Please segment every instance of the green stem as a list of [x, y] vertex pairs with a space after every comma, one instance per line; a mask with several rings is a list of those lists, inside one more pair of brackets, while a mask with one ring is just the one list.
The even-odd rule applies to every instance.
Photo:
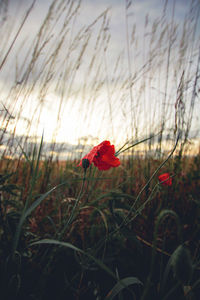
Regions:
[[154, 172], [147, 182], [140, 191], [136, 198], [135, 202], [133, 204], [130, 208], [129, 212], [125, 219], [124, 218], [123, 224], [127, 222], [126, 221], [129, 216], [132, 212], [136, 205], [141, 195], [152, 180], [159, 171], [165, 164], [170, 158], [173, 154], [177, 146], [179, 138], [179, 135], [178, 137], [174, 146], [174, 147], [171, 152], [168, 156]]
[[[74, 214], [77, 207], [83, 194], [83, 189], [85, 184], [86, 176], [86, 169], [84, 169], [84, 176], [82, 182], [81, 188], [77, 198], [74, 206], [73, 207], [72, 211], [68, 220], [64, 226], [60, 234], [58, 232], [58, 239], [59, 241], [63, 239], [62, 238], [67, 228], [71, 223], [74, 217]], [[56, 248], [55, 247], [52, 251], [52, 253], [48, 263], [47, 264], [45, 269], [46, 269], [48, 273], [48, 269], [51, 264], [53, 259], [56, 252]]]
[[[137, 216], [142, 211], [145, 206], [152, 198], [157, 188], [160, 183], [157, 183], [154, 187], [151, 193], [146, 201], [135, 211], [135, 215], [131, 218], [128, 220], [129, 217], [133, 210], [141, 195], [145, 189], [152, 180], [154, 177], [163, 166], [170, 158], [173, 154], [177, 146], [179, 139], [179, 134], [173, 149], [172, 150], [168, 156], [164, 161], [155, 171], [147, 182], [141, 190], [136, 198], [135, 202], [133, 204], [130, 208], [130, 210], [127, 215], [122, 222], [118, 227], [118, 228], [114, 230], [109, 233], [109, 237], [110, 237], [121, 229], [122, 229], [123, 226], [125, 226], [134, 220]], [[102, 239], [104, 240], [99, 242], [99, 247], [101, 247], [101, 245], [105, 240], [106, 239]]]
[[85, 183], [86, 179], [86, 169], [84, 169], [84, 175], [80, 191], [75, 203], [75, 205], [73, 207], [72, 211], [68, 220], [64, 226], [63, 230], [61, 232], [60, 237], [61, 239], [63, 235], [69, 225], [71, 224], [74, 217], [75, 211], [79, 203], [82, 196]]
[[127, 143], [118, 150], [115, 154], [115, 156], [117, 156], [122, 153], [128, 150], [133, 147], [134, 147], [139, 144], [144, 142], [158, 135], [157, 133], [156, 135], [152, 135], [149, 137], [135, 143], [131, 145], [123, 150], [122, 151], [123, 148]]

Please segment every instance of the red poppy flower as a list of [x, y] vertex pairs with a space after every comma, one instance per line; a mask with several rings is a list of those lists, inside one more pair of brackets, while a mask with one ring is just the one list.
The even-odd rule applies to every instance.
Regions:
[[80, 166], [84, 167], [84, 164], [81, 163], [85, 162], [83, 163], [87, 162], [84, 160], [88, 160], [89, 162], [88, 166], [92, 163], [100, 170], [107, 170], [111, 168], [112, 167], [118, 167], [120, 164], [119, 157], [118, 159], [115, 155], [115, 150], [114, 145], [111, 145], [109, 141], [103, 141], [103, 142], [96, 146], [86, 155], [81, 159], [81, 161], [78, 166]]
[[172, 185], [172, 178], [171, 178], [169, 173], [165, 173], [161, 174], [158, 178], [159, 180], [163, 185], [170, 186]]

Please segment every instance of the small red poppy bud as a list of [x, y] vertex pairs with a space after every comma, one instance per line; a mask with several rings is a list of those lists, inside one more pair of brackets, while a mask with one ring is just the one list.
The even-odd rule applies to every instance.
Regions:
[[83, 160], [82, 158], [82, 166], [85, 171], [90, 165], [90, 161], [88, 159], [84, 158]]

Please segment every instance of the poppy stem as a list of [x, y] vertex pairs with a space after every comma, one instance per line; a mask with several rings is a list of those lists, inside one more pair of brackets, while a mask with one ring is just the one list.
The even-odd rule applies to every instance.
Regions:
[[172, 150], [168, 156], [154, 172], [151, 176], [147, 182], [140, 191], [136, 198], [134, 203], [133, 204], [130, 208], [128, 213], [121, 225], [123, 226], [123, 225], [127, 223], [128, 220], [127, 220], [135, 207], [137, 203], [140, 198], [141, 195], [152, 180], [158, 172], [165, 164], [170, 158], [173, 154], [177, 146], [179, 139], [180, 136], [178, 135], [176, 142]]
[[133, 147], [134, 147], [139, 144], [144, 142], [158, 135], [159, 133], [155, 135], [152, 135], [149, 137], [135, 143], [131, 145], [123, 150], [122, 150], [123, 148], [127, 143], [118, 150], [115, 154], [115, 156], [117, 156], [122, 153], [128, 150]]
[[86, 179], [86, 174], [87, 170], [88, 169], [84, 168], [84, 174], [81, 187], [80, 191], [77, 198], [76, 197], [76, 201], [72, 209], [70, 216], [68, 220], [64, 226], [64, 227], [60, 235], [61, 239], [63, 235], [67, 228], [72, 222], [74, 218], [75, 211], [78, 205], [83, 194], [83, 191]]
[[[147, 186], [152, 180], [158, 172], [163, 166], [170, 158], [173, 154], [177, 146], [180, 136], [180, 134], [179, 134], [176, 141], [174, 146], [172, 150], [168, 156], [154, 172], [147, 182], [140, 191], [135, 200], [133, 204], [130, 208], [128, 213], [117, 229], [115, 229], [109, 233], [109, 235], [110, 237], [117, 232], [118, 232], [125, 226], [126, 226], [136, 218], [139, 213], [141, 213], [147, 203], [150, 202], [160, 183], [157, 183], [154, 187], [150, 195], [146, 201], [140, 207], [135, 210], [135, 214], [132, 218], [131, 215], [132, 213], [135, 208], [136, 204], [137, 204], [139, 199], [141, 195], [144, 191]], [[106, 239], [108, 238], [107, 236]]]

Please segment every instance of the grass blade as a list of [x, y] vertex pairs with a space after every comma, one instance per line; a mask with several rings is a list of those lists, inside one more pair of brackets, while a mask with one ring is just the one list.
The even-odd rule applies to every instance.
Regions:
[[17, 226], [13, 241], [12, 252], [12, 254], [13, 256], [17, 248], [19, 239], [21, 232], [22, 226], [26, 219], [41, 202], [51, 193], [59, 187], [65, 184], [67, 182], [64, 182], [54, 187], [47, 192], [41, 196], [34, 202], [33, 203], [26, 211], [22, 213], [21, 217]]
[[73, 245], [69, 243], [56, 240], [50, 239], [44, 239], [37, 242], [32, 243], [30, 246], [44, 244], [49, 244], [66, 247], [79, 252], [87, 256], [96, 263], [99, 267], [105, 271], [116, 280], [118, 280], [117, 279], [114, 273], [103, 263], [101, 261], [90, 254]]
[[125, 288], [129, 286], [134, 284], [143, 285], [143, 284], [138, 278], [134, 277], [127, 277], [119, 281], [107, 295], [105, 299], [110, 300], [111, 300]]

